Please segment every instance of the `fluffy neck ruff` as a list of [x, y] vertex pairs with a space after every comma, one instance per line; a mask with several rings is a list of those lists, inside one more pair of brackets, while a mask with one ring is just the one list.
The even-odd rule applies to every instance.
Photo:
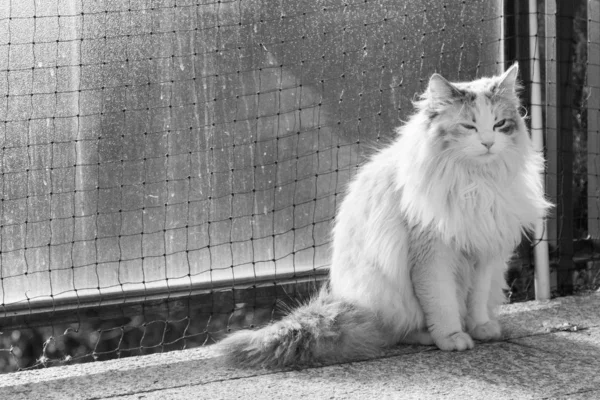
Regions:
[[549, 205], [544, 198], [540, 175], [543, 170], [543, 159], [533, 150], [526, 132], [522, 145], [500, 155], [496, 159], [483, 163], [463, 158], [456, 154], [435, 151], [431, 138], [423, 133], [427, 131], [426, 116], [417, 116], [400, 130], [402, 140], [398, 140], [396, 151], [403, 155], [397, 159], [396, 188], [402, 192], [400, 207], [410, 226], [432, 232], [449, 246], [466, 253], [482, 256], [497, 255], [509, 255], [520, 241], [524, 232], [532, 230], [537, 219], [542, 217]]

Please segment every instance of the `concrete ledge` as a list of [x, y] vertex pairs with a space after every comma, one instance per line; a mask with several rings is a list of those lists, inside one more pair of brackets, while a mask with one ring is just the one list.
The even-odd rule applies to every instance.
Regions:
[[531, 302], [507, 305], [502, 308], [501, 317], [506, 337], [503, 341], [477, 345], [474, 350], [461, 353], [445, 353], [431, 347], [405, 346], [394, 348], [378, 359], [292, 371], [239, 370], [225, 367], [210, 347], [109, 361], [14, 373], [0, 376], [0, 399], [104, 399], [108, 398], [141, 399], [155, 399], [306, 398], [409, 398], [477, 398], [572, 398], [577, 399], [600, 398], [600, 293], [590, 295], [561, 298], [546, 302]]

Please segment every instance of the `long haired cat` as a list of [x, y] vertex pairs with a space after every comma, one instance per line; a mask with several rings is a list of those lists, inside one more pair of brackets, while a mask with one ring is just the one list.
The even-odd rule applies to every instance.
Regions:
[[231, 335], [218, 345], [231, 365], [274, 367], [321, 364], [376, 356], [384, 347], [402, 343], [434, 345], [445, 351], [472, 349], [476, 340], [487, 341], [501, 338], [501, 328], [494, 316], [494, 308], [504, 301], [503, 289], [506, 263], [524, 233], [531, 230], [550, 205], [544, 198], [541, 176], [544, 160], [533, 148], [519, 108], [517, 76], [518, 68], [516, 63], [502, 75], [463, 83], [450, 83], [437, 73], [432, 76], [426, 91], [415, 105], [417, 112], [398, 131], [397, 139], [362, 166], [351, 183], [337, 214], [333, 235], [333, 253], [329, 285], [314, 298], [280, 321], [254, 331], [240, 331]]

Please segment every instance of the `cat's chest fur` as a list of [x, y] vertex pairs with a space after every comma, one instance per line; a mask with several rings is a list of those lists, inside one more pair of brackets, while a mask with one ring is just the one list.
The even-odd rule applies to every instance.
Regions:
[[428, 231], [456, 250], [470, 254], [500, 255], [510, 253], [520, 241], [524, 231], [531, 230], [540, 214], [538, 205], [534, 202], [537, 195], [528, 184], [528, 174], [536, 172], [524, 169], [508, 179], [493, 173], [462, 173], [456, 167], [445, 173], [443, 168], [428, 176], [427, 171], [419, 178], [414, 172], [401, 182], [401, 209], [409, 225], [424, 231]]
[[[446, 243], [466, 253], [490, 253], [499, 254], [509, 252], [517, 245], [521, 237], [523, 230], [531, 228], [535, 218], [534, 209], [527, 210], [526, 198], [512, 185], [505, 187], [481, 179], [471, 182], [465, 187], [453, 187], [431, 197], [430, 209], [432, 213], [429, 227], [435, 230]], [[423, 204], [429, 203], [426, 199]]]

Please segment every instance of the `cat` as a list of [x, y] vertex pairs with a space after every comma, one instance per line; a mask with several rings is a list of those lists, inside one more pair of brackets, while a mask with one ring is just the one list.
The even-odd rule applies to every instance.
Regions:
[[452, 84], [438, 74], [432, 75], [426, 90], [415, 104], [416, 112], [397, 132], [397, 138], [362, 165], [351, 182], [336, 217], [332, 241], [333, 251], [328, 284], [311, 300], [293, 311], [282, 320], [257, 330], [239, 330], [216, 345], [230, 365], [242, 367], [276, 367], [317, 365], [376, 357], [385, 348], [399, 343], [433, 345], [444, 351], [463, 351], [474, 347], [474, 341], [500, 340], [502, 332], [493, 310], [505, 300], [503, 292], [506, 263], [524, 235], [530, 231], [551, 205], [545, 198], [542, 184], [543, 158], [533, 147], [520, 110], [518, 65], [514, 64], [503, 75]]

